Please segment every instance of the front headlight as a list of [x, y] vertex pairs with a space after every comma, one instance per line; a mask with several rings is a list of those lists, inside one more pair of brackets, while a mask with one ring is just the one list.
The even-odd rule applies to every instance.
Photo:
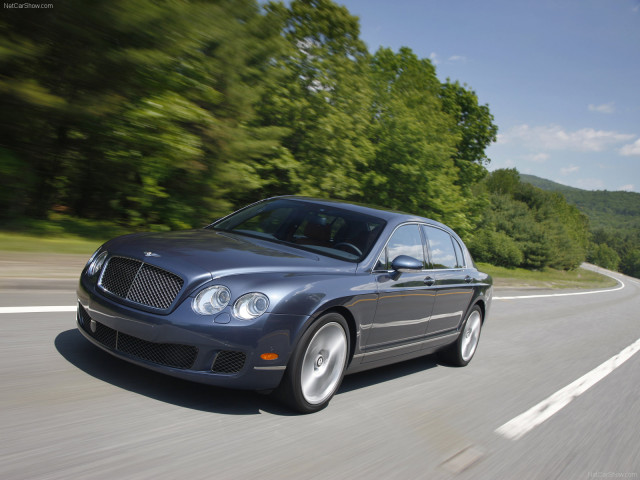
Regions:
[[93, 276], [99, 272], [103, 266], [108, 254], [108, 251], [104, 251], [97, 256], [93, 256], [89, 263], [89, 266], [87, 270], [88, 275]]
[[245, 320], [251, 320], [263, 314], [267, 309], [269, 305], [269, 300], [267, 296], [261, 293], [253, 292], [244, 295], [237, 299], [233, 307], [233, 314], [238, 318]]
[[230, 292], [227, 287], [220, 285], [214, 285], [203, 290], [196, 296], [192, 302], [192, 308], [194, 312], [203, 315], [211, 315], [219, 312], [225, 308], [229, 304], [230, 298]]

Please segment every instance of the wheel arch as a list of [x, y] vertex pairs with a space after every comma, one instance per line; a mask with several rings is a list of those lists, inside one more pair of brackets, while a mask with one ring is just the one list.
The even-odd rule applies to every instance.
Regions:
[[329, 313], [336, 313], [341, 315], [345, 320], [349, 329], [349, 353], [348, 364], [350, 364], [353, 358], [357, 341], [357, 331], [355, 318], [350, 310], [343, 306], [333, 306], [324, 310], [320, 310], [313, 315], [313, 319], [309, 324], [308, 329], [320, 318]]
[[471, 308], [476, 305], [480, 308], [482, 317], [482, 324], [484, 324], [486, 316], [486, 306], [485, 302], [482, 298], [478, 298]]

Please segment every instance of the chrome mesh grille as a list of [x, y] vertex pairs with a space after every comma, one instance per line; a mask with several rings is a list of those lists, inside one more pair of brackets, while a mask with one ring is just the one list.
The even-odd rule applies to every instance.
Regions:
[[246, 355], [244, 352], [234, 351], [220, 351], [216, 356], [211, 369], [212, 372], [221, 373], [238, 373], [243, 367], [246, 359]]
[[122, 257], [112, 257], [106, 265], [100, 281], [101, 288], [114, 295], [139, 304], [160, 309], [168, 309], [173, 302], [183, 286], [183, 280], [178, 276], [170, 272], [134, 259]]
[[193, 365], [197, 356], [198, 350], [195, 346], [178, 344], [165, 344], [150, 342], [118, 331], [95, 321], [95, 333], [90, 326], [91, 318], [83, 307], [78, 305], [78, 317], [82, 329], [99, 343], [111, 349], [154, 363], [180, 369], [190, 369]]

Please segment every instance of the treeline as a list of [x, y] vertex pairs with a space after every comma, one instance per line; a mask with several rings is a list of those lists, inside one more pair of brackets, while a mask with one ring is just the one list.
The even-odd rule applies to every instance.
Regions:
[[433, 64], [407, 48], [369, 52], [359, 37], [359, 21], [344, 8], [328, 0], [304, 0], [260, 5], [254, 0], [229, 0], [156, 2], [149, 0], [67, 0], [46, 11], [9, 9], [0, 19], [0, 219], [45, 218], [53, 210], [84, 218], [110, 219], [133, 229], [173, 229], [199, 226], [248, 202], [279, 194], [300, 194], [364, 202], [421, 214], [452, 226], [470, 244], [477, 259], [507, 266], [574, 268], [585, 258], [586, 220], [561, 198], [521, 184], [515, 171], [497, 171], [487, 177], [485, 148], [496, 139], [497, 128], [487, 105], [481, 105], [472, 89], [455, 81], [439, 81]]
[[569, 203], [576, 206], [589, 217], [592, 229], [621, 230], [634, 230], [640, 228], [640, 193], [634, 192], [597, 190], [593, 191], [585, 190], [567, 186], [531, 175], [520, 175], [523, 181], [543, 189], [562, 193]]
[[478, 231], [469, 242], [469, 247], [476, 259], [501, 266], [540, 269], [547, 267], [562, 269], [573, 269], [585, 260], [589, 244], [589, 220], [575, 206], [569, 205], [561, 194], [542, 190], [527, 183], [521, 182], [519, 174], [516, 169], [499, 169], [491, 173], [477, 186], [477, 194], [488, 195], [489, 202], [483, 213]]
[[640, 278], [640, 228], [624, 230], [619, 230], [600, 228], [593, 231], [591, 247], [588, 253], [588, 260], [593, 263], [612, 270], [617, 270], [628, 275]]
[[640, 278], [640, 194], [635, 192], [607, 191], [589, 191], [566, 186], [544, 179], [530, 175], [521, 175], [522, 179], [526, 182], [544, 189], [561, 193], [566, 199], [568, 203], [574, 205], [589, 218], [591, 229], [590, 240], [587, 256], [587, 260], [597, 265], [613, 270], [618, 270], [626, 274]]
[[431, 62], [404, 48], [396, 53], [383, 48], [372, 55], [360, 39], [358, 19], [330, 0], [303, 0], [259, 6], [255, 0], [184, 1], [108, 0], [89, 2], [67, 0], [48, 11], [7, 9], [1, 18], [0, 71], [1, 144], [0, 217], [45, 217], [54, 208], [82, 217], [115, 219], [132, 228], [179, 228], [202, 225], [242, 204], [276, 194], [299, 194], [369, 202], [428, 215], [468, 234], [475, 226], [471, 188], [486, 173], [484, 148], [496, 138], [497, 129], [487, 105], [480, 105], [474, 91], [453, 81], [439, 82]]

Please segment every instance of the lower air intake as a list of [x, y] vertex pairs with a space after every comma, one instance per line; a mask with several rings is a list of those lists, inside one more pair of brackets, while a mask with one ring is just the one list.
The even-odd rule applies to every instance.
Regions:
[[239, 372], [243, 368], [246, 359], [246, 355], [244, 352], [234, 351], [221, 351], [217, 354], [212, 366], [211, 371], [217, 373], [225, 373], [230, 374]]
[[193, 365], [197, 356], [198, 350], [195, 346], [178, 344], [167, 344], [150, 342], [118, 331], [96, 321], [93, 329], [91, 325], [91, 318], [83, 307], [78, 305], [78, 320], [83, 330], [98, 342], [108, 348], [141, 359], [157, 364], [180, 369], [190, 369]]

